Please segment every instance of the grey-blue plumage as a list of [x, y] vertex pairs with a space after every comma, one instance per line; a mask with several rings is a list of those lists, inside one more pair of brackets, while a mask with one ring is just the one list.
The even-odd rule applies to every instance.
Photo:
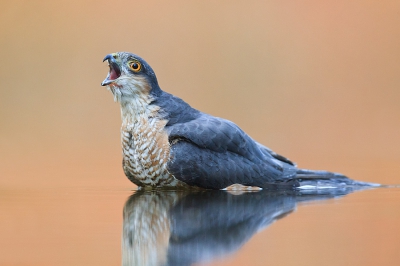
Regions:
[[161, 90], [153, 70], [143, 59], [133, 54], [122, 52], [106, 55], [104, 60], [108, 60], [110, 67], [110, 73], [101, 85], [107, 85], [114, 95], [115, 99], [121, 103], [122, 123], [122, 141], [124, 160], [124, 171], [130, 180], [140, 186], [160, 187], [164, 186], [197, 187], [213, 189], [222, 189], [234, 184], [266, 188], [285, 187], [298, 187], [303, 182], [315, 182], [326, 181], [345, 184], [365, 184], [355, 182], [342, 175], [323, 171], [315, 171], [299, 169], [293, 162], [258, 143], [231, 121], [209, 115], [195, 109], [181, 99]]
[[233, 184], [262, 187], [272, 183], [290, 181], [296, 174], [296, 167], [291, 161], [275, 153], [256, 142], [233, 122], [206, 114], [195, 109], [181, 99], [158, 89], [153, 104], [161, 107], [162, 114], [169, 121], [165, 127], [171, 146], [171, 159], [168, 165], [169, 170], [179, 179], [190, 185], [208, 188], [224, 188]]

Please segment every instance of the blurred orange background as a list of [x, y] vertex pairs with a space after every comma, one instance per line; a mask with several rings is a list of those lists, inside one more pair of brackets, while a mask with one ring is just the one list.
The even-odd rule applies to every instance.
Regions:
[[178, 96], [202, 111], [234, 121], [255, 139], [298, 163], [301, 167], [342, 172], [355, 179], [385, 183], [399, 183], [400, 137], [400, 3], [396, 1], [362, 1], [232, 1], [167, 1], [3, 1], [0, 20], [1, 44], [1, 74], [0, 119], [1, 174], [0, 187], [31, 187], [106, 184], [131, 185], [122, 172], [119, 134], [120, 120], [119, 105], [114, 103], [110, 93], [100, 86], [108, 71], [107, 64], [101, 62], [106, 54], [117, 51], [128, 51], [138, 54], [147, 60], [156, 72], [162, 89]]
[[[113, 202], [97, 201], [83, 193], [78, 193], [76, 200], [104, 207], [103, 211], [109, 215], [120, 215], [126, 198], [135, 187], [123, 174], [119, 132], [120, 111], [111, 94], [99, 84], [107, 76], [108, 66], [101, 61], [106, 54], [118, 51], [134, 52], [147, 60], [155, 71], [162, 89], [182, 98], [196, 108], [210, 114], [232, 120], [259, 142], [297, 162], [302, 168], [330, 170], [343, 173], [354, 179], [387, 184], [400, 184], [400, 1], [375, 1], [364, 0], [346, 1], [127, 1], [15, 1], [2, 1], [0, 11], [0, 81], [0, 190], [7, 191], [37, 189], [105, 188], [124, 192], [115, 197]], [[79, 227], [73, 235], [82, 236], [92, 224], [104, 218], [104, 213], [70, 207], [64, 218], [77, 227], [86, 220], [88, 227]], [[5, 206], [15, 212], [12, 221], [23, 221], [19, 228], [27, 225], [17, 213], [33, 196], [19, 191], [26, 199]], [[33, 246], [45, 230], [26, 226], [30, 239], [21, 247]], [[58, 213], [58, 204], [34, 213], [49, 219]], [[14, 239], [16, 231], [3, 229], [3, 239]], [[48, 201], [37, 192], [32, 192], [39, 205]], [[114, 227], [118, 231], [122, 217], [112, 216]], [[69, 248], [72, 241], [67, 230], [63, 236]], [[8, 251], [14, 250], [21, 243], [16, 240]], [[119, 256], [119, 248], [114, 246], [112, 256]], [[107, 227], [113, 235], [115, 242], [121, 237]], [[49, 264], [60, 263], [62, 255]], [[104, 230], [98, 224], [90, 230]], [[58, 194], [58, 201], [65, 202], [63, 196]], [[54, 247], [51, 241], [41, 245]], [[82, 261], [82, 252], [76, 259]], [[102, 253], [98, 248], [93, 254]]]

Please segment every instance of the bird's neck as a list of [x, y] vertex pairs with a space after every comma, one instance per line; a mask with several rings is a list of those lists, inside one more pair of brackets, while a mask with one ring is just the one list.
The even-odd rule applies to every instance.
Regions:
[[133, 97], [129, 97], [128, 99], [122, 99], [120, 103], [121, 105], [121, 111], [122, 125], [125, 126], [131, 125], [139, 121], [143, 120], [147, 120], [156, 116], [160, 107], [151, 104], [152, 100], [151, 96], [147, 94], [138, 94]]

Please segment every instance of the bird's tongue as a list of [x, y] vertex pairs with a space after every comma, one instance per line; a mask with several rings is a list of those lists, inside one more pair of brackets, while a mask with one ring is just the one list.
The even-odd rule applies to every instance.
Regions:
[[110, 67], [109, 80], [114, 80], [118, 78], [119, 76], [115, 70], [114, 68]]

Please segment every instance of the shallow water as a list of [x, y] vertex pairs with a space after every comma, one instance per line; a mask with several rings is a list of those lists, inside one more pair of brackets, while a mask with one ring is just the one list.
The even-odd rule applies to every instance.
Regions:
[[309, 195], [299, 193], [255, 192], [234, 194], [224, 191], [199, 192], [195, 193], [179, 192], [141, 192], [113, 189], [88, 189], [70, 188], [66, 190], [0, 190], [0, 265], [288, 265], [377, 265], [400, 265], [400, 188], [383, 188], [359, 191], [349, 194], [343, 191]]

